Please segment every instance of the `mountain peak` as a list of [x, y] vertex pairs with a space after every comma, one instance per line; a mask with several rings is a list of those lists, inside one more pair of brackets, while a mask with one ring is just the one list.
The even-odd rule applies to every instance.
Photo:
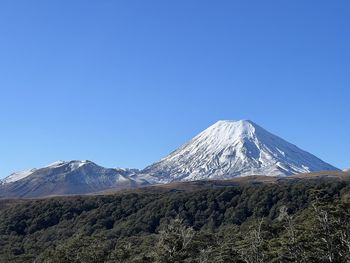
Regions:
[[227, 126], [233, 126], [237, 127], [248, 128], [255, 127], [256, 125], [253, 121], [249, 120], [220, 120], [218, 121], [211, 126], [220, 126], [222, 127]]
[[240, 120], [220, 120], [216, 122], [216, 124], [223, 123], [229, 124], [236, 123], [236, 124], [238, 123], [242, 124], [247, 123], [253, 124], [253, 121], [252, 121], [248, 119], [242, 119]]
[[220, 129], [228, 128], [232, 130], [234, 129], [238, 131], [245, 131], [249, 130], [253, 131], [258, 128], [262, 128], [261, 127], [257, 125], [257, 124], [250, 120], [219, 120], [208, 128], [222, 128]]
[[256, 134], [257, 130], [261, 128], [251, 121], [247, 120], [240, 120], [236, 121], [228, 120], [222, 120], [215, 123], [196, 136], [192, 141], [200, 142], [201, 145], [207, 145], [204, 147], [215, 149], [223, 149], [231, 146], [243, 141], [248, 138], [252, 139], [257, 136]]
[[50, 168], [57, 168], [62, 166], [67, 165], [72, 169], [76, 169], [84, 165], [88, 164], [92, 164], [94, 163], [88, 160], [75, 160], [67, 161], [59, 160], [57, 161], [52, 163], [45, 167]]

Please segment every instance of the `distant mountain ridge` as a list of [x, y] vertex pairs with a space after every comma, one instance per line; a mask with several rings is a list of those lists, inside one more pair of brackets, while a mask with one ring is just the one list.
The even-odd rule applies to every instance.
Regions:
[[219, 121], [196, 136], [187, 143], [164, 158], [140, 171], [136, 169], [104, 168], [88, 160], [58, 161], [42, 168], [14, 173], [0, 181], [0, 197], [37, 197], [59, 195], [89, 194], [112, 189], [121, 189], [138, 187], [151, 184], [161, 184], [180, 181], [215, 180], [228, 179], [243, 176], [259, 175], [276, 176], [287, 176], [296, 174], [323, 171], [338, 171], [339, 169], [323, 161], [311, 154], [267, 131], [253, 122], [246, 120], [238, 121]]
[[130, 177], [139, 171], [132, 169], [122, 169], [104, 168], [90, 161], [85, 160], [81, 161], [59, 161], [42, 168], [12, 174], [4, 179], [0, 188], [0, 197], [24, 197], [26, 198], [43, 196], [60, 195], [88, 194], [108, 189], [120, 189], [138, 187], [149, 183], [145, 181]]

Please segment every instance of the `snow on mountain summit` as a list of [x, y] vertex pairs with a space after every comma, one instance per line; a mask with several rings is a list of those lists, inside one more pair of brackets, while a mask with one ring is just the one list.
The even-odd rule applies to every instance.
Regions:
[[50, 168], [54, 168], [69, 164], [68, 165], [73, 169], [76, 169], [86, 164], [92, 164], [92, 162], [88, 160], [80, 160], [64, 161], [60, 160], [55, 162], [54, 162], [50, 164], [47, 166], [46, 167]]
[[223, 179], [237, 176], [256, 175], [289, 175], [314, 171], [327, 170], [336, 170], [338, 169], [326, 163], [314, 156], [300, 149], [296, 146], [270, 133], [250, 120], [244, 120], [234, 121], [226, 120], [224, 121], [219, 121], [196, 136], [189, 142], [158, 162], [144, 169], [142, 173], [162, 182], [210, 179]]

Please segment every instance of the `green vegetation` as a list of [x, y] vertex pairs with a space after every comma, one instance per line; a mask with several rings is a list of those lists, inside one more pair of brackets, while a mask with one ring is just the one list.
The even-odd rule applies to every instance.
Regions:
[[271, 262], [350, 262], [350, 183], [338, 180], [302, 180], [269, 184], [244, 184], [213, 189], [184, 191], [145, 190], [100, 196], [68, 197], [21, 201], [8, 201], [4, 200], [0, 202], [0, 262], [94, 263], [103, 262], [160, 262], [164, 263], [181, 262], [215, 263], [224, 262], [244, 262], [248, 263]]

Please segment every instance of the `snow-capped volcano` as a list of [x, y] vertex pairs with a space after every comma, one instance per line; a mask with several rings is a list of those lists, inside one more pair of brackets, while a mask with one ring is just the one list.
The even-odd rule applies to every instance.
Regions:
[[142, 173], [147, 180], [160, 182], [183, 181], [214, 179], [225, 179], [240, 176], [258, 175], [281, 176], [325, 170], [338, 170], [338, 169], [324, 162], [313, 155], [300, 149], [296, 146], [270, 133], [251, 121], [245, 120], [238, 121], [220, 121], [209, 127], [186, 144], [158, 162], [144, 169]]

